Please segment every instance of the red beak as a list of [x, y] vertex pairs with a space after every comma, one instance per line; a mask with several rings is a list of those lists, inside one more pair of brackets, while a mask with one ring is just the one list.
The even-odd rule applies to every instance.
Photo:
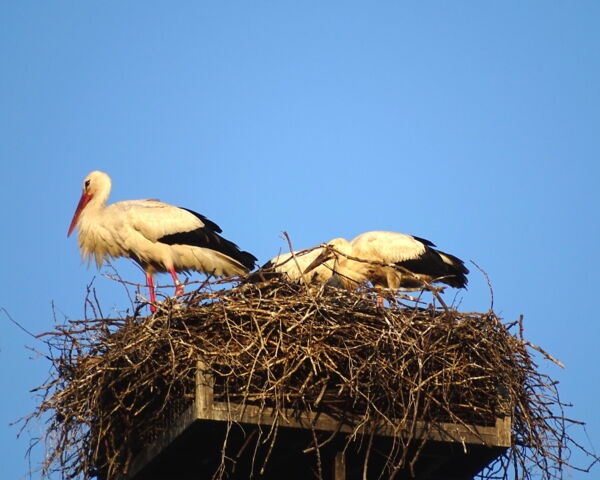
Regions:
[[67, 237], [69, 237], [73, 231], [77, 223], [78, 218], [85, 207], [89, 202], [92, 198], [94, 196], [85, 192], [82, 195], [78, 204], [71, 223], [68, 232]]

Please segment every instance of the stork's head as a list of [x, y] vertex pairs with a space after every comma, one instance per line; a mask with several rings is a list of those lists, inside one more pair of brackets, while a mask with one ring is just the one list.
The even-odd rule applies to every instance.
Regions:
[[304, 273], [308, 273], [322, 264], [333, 259], [337, 262], [340, 256], [351, 254], [351, 246], [349, 242], [342, 238], [337, 238], [332, 240], [325, 245], [321, 254], [317, 256], [313, 262], [304, 270]]
[[105, 204], [111, 189], [111, 179], [106, 173], [99, 171], [94, 171], [87, 175], [83, 182], [83, 192], [78, 204], [68, 231], [68, 236], [70, 236], [75, 227], [82, 212], [89, 203], [94, 199], [94, 203], [101, 205]]

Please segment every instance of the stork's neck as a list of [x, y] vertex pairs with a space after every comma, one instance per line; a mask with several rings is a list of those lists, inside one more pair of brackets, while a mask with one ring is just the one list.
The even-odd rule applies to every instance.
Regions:
[[82, 217], [87, 214], [90, 215], [98, 214], [106, 208], [106, 204], [108, 199], [108, 195], [110, 192], [105, 193], [103, 192], [99, 192], [93, 196], [84, 210], [83, 210], [81, 215]]
[[110, 192], [110, 185], [109, 185], [94, 192], [91, 199], [81, 212], [78, 222], [80, 229], [85, 225], [88, 228], [92, 227], [94, 223], [97, 223], [100, 217], [106, 209], [106, 205]]

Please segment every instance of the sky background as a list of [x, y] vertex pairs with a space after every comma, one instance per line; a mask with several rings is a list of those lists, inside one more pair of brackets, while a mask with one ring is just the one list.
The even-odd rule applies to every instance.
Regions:
[[[34, 334], [51, 330], [56, 321], [83, 318], [86, 288], [92, 282], [106, 314], [118, 314], [131, 307], [126, 291], [94, 268], [82, 267], [76, 239], [65, 237], [86, 174], [101, 169], [113, 177], [112, 201], [152, 197], [198, 211], [222, 226], [225, 236], [256, 255], [261, 263], [287, 248], [281, 232], [287, 230], [296, 248], [306, 248], [338, 236], [349, 238], [372, 229], [409, 233], [432, 240], [439, 248], [482, 266], [493, 283], [495, 311], [509, 322], [524, 314], [526, 337], [566, 363], [565, 371], [541, 361], [540, 368], [559, 380], [563, 400], [574, 403], [567, 416], [587, 422], [587, 433], [570, 431], [579, 441], [600, 451], [598, 273], [600, 149], [600, 1], [531, 1], [317, 2], [263, 1], [247, 2], [95, 2], [0, 1], [0, 200], [2, 207], [0, 306]], [[3, 478], [24, 478], [42, 457], [37, 450], [30, 466], [24, 456], [29, 440], [43, 431], [43, 425], [31, 426], [17, 441], [14, 421], [32, 411], [39, 399], [28, 391], [46, 381], [50, 365], [26, 347], [44, 348], [0, 314], [0, 469]], [[458, 294], [462, 310], [488, 311], [491, 299], [484, 277], [473, 267], [468, 290]], [[143, 283], [143, 275], [129, 260], [113, 262], [123, 279]], [[570, 471], [566, 478], [590, 479], [600, 475], [599, 466], [589, 475]], [[166, 274], [157, 283], [171, 282]]]

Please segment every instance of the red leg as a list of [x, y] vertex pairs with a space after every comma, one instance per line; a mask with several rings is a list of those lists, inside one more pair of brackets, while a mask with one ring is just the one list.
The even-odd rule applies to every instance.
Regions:
[[175, 297], [182, 295], [184, 292], [184, 288], [181, 284], [175, 271], [173, 267], [172, 266], [169, 270], [176, 286], [175, 293]]
[[146, 275], [147, 285], [149, 289], [150, 299], [151, 304], [150, 305], [150, 309], [153, 314], [156, 310], [155, 304], [156, 300], [152, 274], [148, 273], [146, 273]]

